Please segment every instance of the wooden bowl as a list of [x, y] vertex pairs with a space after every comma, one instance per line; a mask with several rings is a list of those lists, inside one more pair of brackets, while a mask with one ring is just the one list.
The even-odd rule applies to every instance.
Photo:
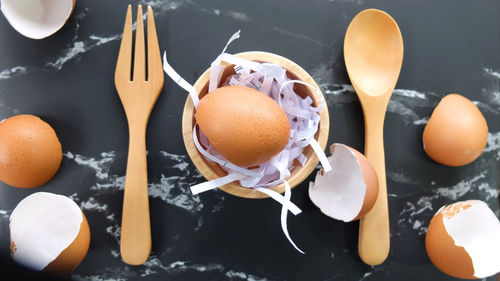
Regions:
[[[194, 144], [193, 137], [193, 128], [195, 123], [194, 112], [194, 106], [190, 97], [188, 97], [185, 104], [183, 113], [182, 122], [183, 138], [186, 149], [193, 163], [207, 180], [211, 180], [228, 174], [221, 169], [217, 163], [207, 160], [199, 153]], [[249, 60], [260, 62], [267, 62], [276, 64], [287, 70], [287, 76], [291, 79], [297, 79], [306, 82], [319, 89], [318, 85], [306, 71], [290, 60], [275, 54], [264, 52], [243, 52], [235, 55]], [[308, 159], [303, 167], [299, 164], [291, 171], [290, 177], [286, 179], [292, 188], [299, 184], [310, 175], [317, 165], [319, 160], [310, 146], [307, 146], [304, 150], [304, 154]], [[246, 198], [267, 198], [267, 195], [253, 189], [242, 187], [237, 181], [220, 187], [224, 191], [233, 195]], [[319, 127], [315, 137], [323, 150], [325, 149], [327, 143], [329, 131], [329, 115], [326, 103], [320, 113], [320, 118]], [[294, 84], [294, 91], [302, 97], [311, 96], [314, 106], [319, 106], [324, 98], [322, 93], [319, 95], [309, 87], [299, 84]], [[200, 99], [207, 94], [210, 74], [210, 69], [207, 69], [196, 82], [194, 86], [199, 94]], [[232, 65], [226, 67], [221, 80], [221, 84], [226, 77], [235, 73]], [[285, 188], [283, 183], [271, 188], [275, 191], [283, 193]]]

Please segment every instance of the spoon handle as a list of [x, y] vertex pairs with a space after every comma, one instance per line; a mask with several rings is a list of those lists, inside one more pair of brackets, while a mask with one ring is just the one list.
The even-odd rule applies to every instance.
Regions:
[[381, 114], [371, 114], [365, 111], [365, 155], [377, 172], [379, 183], [379, 190], [378, 197], [374, 206], [371, 211], [364, 216], [360, 221], [358, 248], [360, 257], [367, 265], [378, 265], [384, 262], [388, 255], [390, 247], [390, 238], [388, 208], [384, 150], [383, 131], [385, 111]]
[[145, 136], [146, 126], [141, 123], [140, 125], [131, 125], [136, 123], [129, 123], [130, 135], [130, 139], [125, 183], [121, 230], [120, 250], [122, 259], [125, 263], [133, 265], [139, 265], [145, 262], [150, 255], [151, 247], [151, 240], [150, 219], [148, 189], [147, 169], [146, 148]]

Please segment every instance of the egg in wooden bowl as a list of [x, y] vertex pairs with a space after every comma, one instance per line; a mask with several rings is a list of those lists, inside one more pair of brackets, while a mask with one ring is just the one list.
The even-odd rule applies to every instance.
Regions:
[[[220, 151], [216, 151], [231, 161], [249, 169], [254, 168], [263, 161], [277, 161], [270, 160], [276, 153], [283, 149], [283, 139], [287, 137], [291, 129], [283, 121], [284, 112], [278, 108], [282, 106], [270, 98], [271, 102], [263, 98], [256, 101], [244, 97], [255, 97], [241, 91], [240, 85], [227, 86], [227, 81], [236, 74], [235, 65], [222, 61], [223, 70], [217, 89], [208, 90], [211, 77], [211, 69], [206, 70], [199, 78], [194, 85], [200, 99], [197, 111], [191, 97], [187, 98], [184, 108], [182, 120], [183, 140], [191, 160], [205, 178], [209, 181], [226, 176], [227, 172], [219, 164], [208, 159], [197, 149], [197, 145], [203, 142], [200, 127], [207, 136], [214, 147], [221, 147]], [[324, 150], [327, 143], [329, 131], [329, 113], [324, 97], [312, 77], [303, 69], [291, 60], [278, 55], [266, 52], [245, 52], [234, 55], [235, 59], [241, 58], [253, 62], [276, 65], [285, 70], [287, 79], [298, 80], [305, 83], [287, 83], [300, 98], [299, 100], [309, 100], [312, 106], [316, 108], [319, 122], [313, 138], [318, 145], [316, 149]], [[309, 176], [319, 163], [319, 159], [311, 145], [304, 145], [302, 153], [303, 161], [294, 160], [294, 165], [289, 174], [284, 178], [291, 188], [296, 186]], [[252, 188], [243, 187], [237, 180], [219, 187], [224, 191], [233, 195], [245, 198], [268, 198], [267, 194]], [[219, 101], [212, 111], [202, 109], [209, 96], [218, 92]], [[285, 183], [282, 181], [268, 188], [280, 193], [285, 192]], [[209, 135], [213, 130], [222, 132], [222, 144], [214, 137]], [[229, 91], [236, 93], [234, 97], [240, 96], [243, 100], [230, 99]], [[248, 116], [253, 116], [246, 119], [238, 111], [245, 111]], [[228, 144], [236, 149], [231, 150], [224, 146]], [[210, 92], [207, 99], [203, 98]], [[231, 105], [238, 102], [237, 106]], [[249, 88], [248, 90], [259, 91]]]

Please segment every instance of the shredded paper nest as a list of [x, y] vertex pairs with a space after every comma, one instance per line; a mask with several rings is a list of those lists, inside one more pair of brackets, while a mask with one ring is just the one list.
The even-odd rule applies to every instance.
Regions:
[[[194, 195], [238, 180], [242, 187], [255, 189], [266, 194], [283, 205], [281, 215], [282, 230], [290, 242], [299, 252], [303, 253], [294, 243], [289, 235], [286, 224], [287, 211], [291, 211], [295, 216], [302, 211], [290, 201], [291, 189], [287, 179], [296, 165], [305, 165], [308, 159], [303, 153], [305, 147], [310, 145], [320, 160], [325, 171], [329, 171], [331, 167], [322, 149], [314, 137], [319, 127], [320, 117], [319, 112], [325, 104], [322, 99], [320, 107], [315, 107], [310, 97], [303, 98], [294, 92], [293, 88], [294, 82], [310, 87], [322, 97], [318, 89], [309, 84], [299, 80], [292, 80], [287, 77], [285, 69], [278, 65], [267, 63], [260, 63], [248, 60], [226, 53], [227, 48], [231, 42], [239, 37], [239, 31], [231, 37], [221, 54], [212, 62], [210, 70], [209, 92], [215, 90], [220, 84], [226, 66], [223, 62], [234, 65], [235, 74], [228, 76], [223, 82], [222, 86], [243, 86], [255, 89], [264, 93], [277, 102], [285, 112], [290, 123], [290, 138], [285, 148], [270, 160], [251, 169], [240, 167], [230, 162], [217, 152], [210, 144], [206, 136], [195, 126], [193, 130], [193, 140], [197, 149], [206, 159], [218, 163], [222, 169], [228, 172], [226, 176], [192, 186], [191, 189]], [[198, 94], [193, 86], [180, 77], [168, 63], [165, 52], [164, 57], [164, 70], [177, 84], [189, 92], [195, 107], [197, 107], [199, 101]], [[285, 184], [285, 194], [282, 195], [268, 188], [281, 184]]]

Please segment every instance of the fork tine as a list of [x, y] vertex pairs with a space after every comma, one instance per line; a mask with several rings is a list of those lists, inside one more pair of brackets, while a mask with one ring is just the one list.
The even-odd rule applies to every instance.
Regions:
[[148, 50], [148, 81], [157, 81], [161, 79], [163, 82], [163, 74], [160, 51], [159, 46], [155, 24], [153, 12], [151, 6], [148, 6], [147, 31], [147, 38], [148, 42], [147, 46]]
[[131, 5], [128, 5], [124, 27], [123, 34], [119, 51], [115, 73], [115, 85], [117, 82], [130, 81], [130, 76], [132, 56], [132, 14]]
[[145, 46], [144, 31], [143, 20], [142, 5], [138, 5], [137, 17], [136, 34], [135, 45], [134, 62], [133, 81], [145, 81]]

